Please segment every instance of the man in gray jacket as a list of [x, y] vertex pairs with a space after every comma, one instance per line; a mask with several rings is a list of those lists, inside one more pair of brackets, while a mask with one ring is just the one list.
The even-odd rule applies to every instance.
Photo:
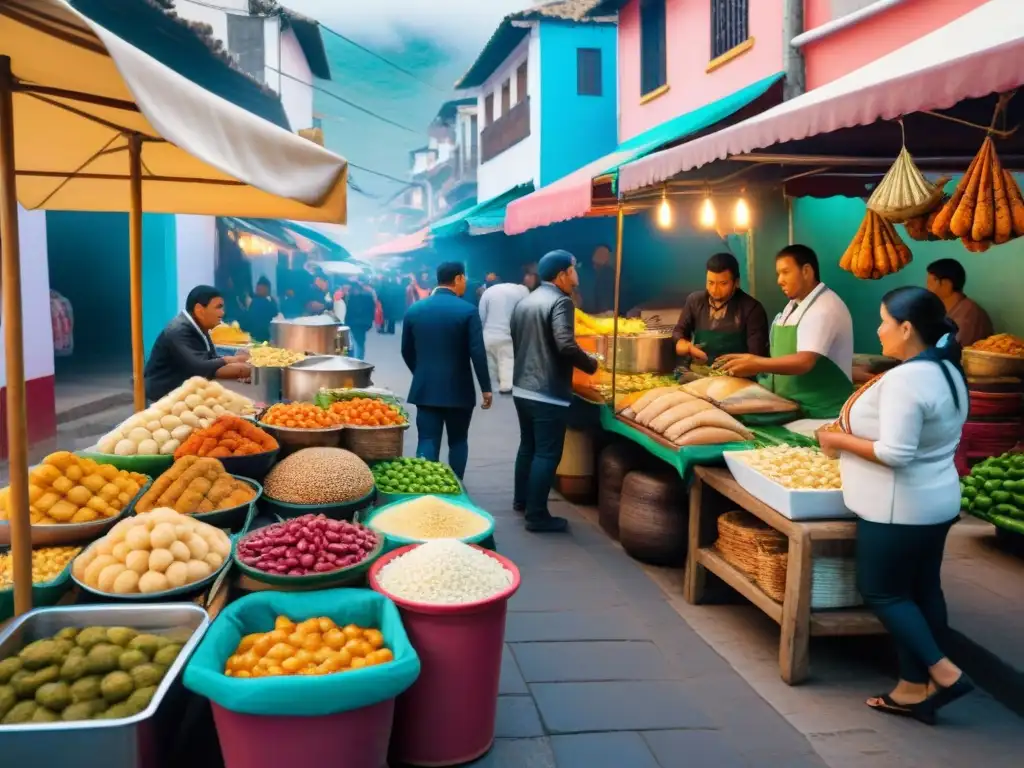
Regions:
[[511, 329], [514, 351], [513, 395], [521, 432], [521, 440], [515, 466], [514, 509], [526, 514], [526, 530], [534, 532], [559, 532], [567, 529], [567, 520], [550, 515], [547, 500], [563, 450], [569, 406], [571, 402], [573, 368], [592, 374], [598, 369], [598, 361], [580, 348], [575, 339], [574, 310], [571, 294], [578, 284], [574, 257], [562, 249], [545, 254], [538, 264], [537, 272], [543, 282], [539, 288], [518, 303], [512, 313]]

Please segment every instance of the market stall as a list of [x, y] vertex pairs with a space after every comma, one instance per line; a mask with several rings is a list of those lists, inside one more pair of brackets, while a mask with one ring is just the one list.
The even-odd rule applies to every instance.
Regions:
[[[474, 760], [490, 749], [494, 736], [506, 603], [520, 584], [516, 565], [494, 552], [494, 519], [471, 500], [448, 465], [402, 456], [408, 415], [399, 399], [383, 389], [342, 387], [318, 390], [311, 400], [259, 404], [213, 381], [195, 378], [117, 426], [89, 451], [51, 453], [29, 475], [34, 599], [46, 607], [15, 618], [9, 555], [0, 554], [0, 749], [9, 759], [65, 762], [89, 744], [81, 765], [109, 768], [166, 765], [177, 733], [165, 724], [187, 721], [186, 709], [200, 700], [182, 686], [210, 700], [224, 763], [230, 768], [276, 765], [275, 746], [287, 737], [295, 756], [355, 768], [378, 768], [389, 755], [411, 765], [456, 764]], [[144, 729], [149, 751], [112, 749], [109, 734], [133, 740]], [[0, 542], [9, 541], [10, 489], [0, 489]]]
[[211, 94], [84, 16], [64, 0], [10, 1], [0, 7], [0, 206], [8, 391], [12, 518], [18, 613], [30, 607], [26, 429], [17, 201], [32, 209], [130, 212], [131, 321], [136, 408], [144, 407], [141, 289], [142, 215], [143, 211], [285, 217], [338, 222], [344, 220], [347, 164], [341, 158]]
[[[619, 198], [626, 203], [661, 198], [660, 208], [679, 195], [703, 194], [706, 207], [735, 206], [736, 225], [750, 223], [746, 199], [756, 201], [781, 192], [788, 197], [844, 195], [865, 200], [861, 227], [840, 257], [838, 267], [862, 281], [877, 281], [900, 271], [934, 241], [958, 241], [968, 255], [987, 251], [1024, 236], [1024, 199], [1013, 171], [1021, 169], [1024, 146], [1016, 128], [1024, 121], [1024, 106], [1013, 94], [1024, 80], [1016, 63], [1024, 47], [1024, 22], [1008, 21], [1012, 3], [995, 0], [911, 44], [825, 86], [721, 131], [625, 165], [620, 172]], [[699, 467], [691, 490], [686, 595], [692, 603], [702, 600], [708, 571], [743, 595], [781, 624], [780, 669], [786, 682], [797, 683], [808, 673], [807, 638], [815, 634], [865, 634], [880, 631], [880, 625], [857, 605], [851, 514], [844, 506], [836, 462], [816, 451], [813, 438], [802, 443], [785, 434], [777, 447], [724, 443], [721, 447], [727, 470]], [[1024, 474], [1013, 448], [1020, 437], [1024, 342], [1004, 334], [986, 339], [963, 352], [972, 405], [957, 460], [964, 474], [962, 508], [1009, 531], [1022, 531], [1024, 496], [1016, 488]], [[734, 387], [703, 379], [703, 393], [684, 383], [659, 394], [656, 389], [630, 403], [621, 400], [612, 373], [611, 413], [603, 422], [625, 435], [624, 420], [677, 444], [680, 416], [692, 430], [694, 414], [710, 413], [707, 404], [725, 412]], [[715, 429], [733, 427], [716, 414]], [[793, 424], [792, 435], [814, 431]]]

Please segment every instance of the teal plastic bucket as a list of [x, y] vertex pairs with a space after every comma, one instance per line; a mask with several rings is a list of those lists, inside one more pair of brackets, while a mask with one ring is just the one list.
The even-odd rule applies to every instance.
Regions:
[[[386, 533], [375, 527], [373, 523], [374, 519], [386, 511], [424, 496], [432, 496], [447, 503], [462, 507], [483, 518], [488, 524], [485, 530], [472, 536], [460, 539], [465, 543], [480, 545], [493, 550], [493, 535], [495, 527], [495, 520], [487, 511], [474, 504], [465, 494], [457, 496], [437, 494], [419, 494], [400, 499], [368, 511], [362, 516], [360, 521], [384, 537], [384, 554], [408, 545], [421, 543], [425, 541]], [[488, 542], [491, 546], [487, 547]]]

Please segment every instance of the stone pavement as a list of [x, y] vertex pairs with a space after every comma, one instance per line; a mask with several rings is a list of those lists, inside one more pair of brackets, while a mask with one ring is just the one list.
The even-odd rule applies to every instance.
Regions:
[[[786, 686], [777, 675], [778, 628], [750, 605], [691, 606], [682, 601], [679, 571], [641, 567], [593, 524], [593, 511], [553, 500], [553, 510], [569, 518], [573, 527], [569, 535], [539, 536], [526, 533], [510, 508], [513, 459], [519, 438], [511, 400], [499, 397], [494, 409], [474, 415], [467, 489], [476, 502], [496, 515], [498, 548], [521, 567], [524, 585], [510, 603], [495, 748], [474, 765], [484, 768], [647, 768], [759, 766], [865, 768], [962, 766], [968, 761], [994, 766], [1018, 766], [1024, 745], [1024, 722], [983, 693], [950, 710], [944, 726], [935, 729], [868, 711], [863, 698], [884, 690], [893, 680], [861, 640], [816, 639], [812, 646], [813, 681], [798, 687]], [[397, 339], [370, 335], [368, 357], [376, 366], [375, 383], [405, 394], [409, 380], [398, 356]], [[407, 434], [407, 454], [415, 448], [414, 428]]]

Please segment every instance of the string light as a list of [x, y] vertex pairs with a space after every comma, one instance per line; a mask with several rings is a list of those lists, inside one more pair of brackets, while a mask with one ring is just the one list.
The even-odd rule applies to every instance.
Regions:
[[734, 226], [737, 231], [745, 231], [749, 229], [751, 221], [751, 215], [750, 210], [745, 198], [741, 197], [737, 200], [734, 216]]
[[717, 216], [715, 208], [710, 196], [705, 196], [700, 212], [700, 222], [701, 226], [707, 229], [711, 229], [715, 227]]
[[237, 243], [241, 251], [247, 256], [255, 257], [272, 255], [278, 251], [278, 247], [266, 239], [256, 235], [248, 233], [240, 233], [237, 239]]
[[660, 228], [667, 229], [671, 227], [673, 222], [673, 213], [672, 208], [667, 198], [667, 191], [663, 191], [662, 198], [657, 211], [657, 223]]

